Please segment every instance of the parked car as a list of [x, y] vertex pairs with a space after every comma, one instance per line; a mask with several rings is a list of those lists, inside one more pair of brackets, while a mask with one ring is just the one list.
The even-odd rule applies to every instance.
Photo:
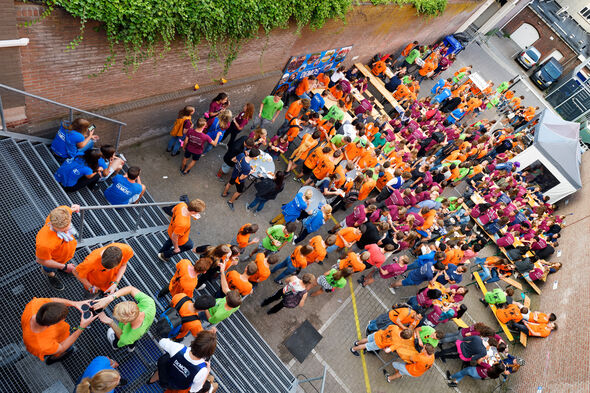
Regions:
[[546, 89], [554, 83], [563, 73], [563, 67], [556, 58], [551, 57], [548, 61], [538, 67], [537, 69], [530, 77], [534, 84], [542, 90]]
[[541, 53], [534, 47], [532, 46], [519, 53], [520, 54], [516, 57], [516, 61], [526, 70], [528, 70], [535, 66], [541, 57]]

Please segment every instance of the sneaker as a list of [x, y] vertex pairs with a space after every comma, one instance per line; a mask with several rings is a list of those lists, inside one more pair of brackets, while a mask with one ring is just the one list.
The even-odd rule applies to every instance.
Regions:
[[228, 201], [226, 202], [230, 209], [230, 210], [234, 211], [234, 204], [231, 202]]
[[107, 339], [110, 345], [113, 350], [117, 350], [120, 349], [119, 347], [114, 344], [116, 337], [114, 330], [111, 328], [110, 327], [107, 331]]
[[458, 383], [454, 381], [451, 381], [447, 383], [448, 386], [452, 388], [455, 387], [459, 386], [458, 385]]
[[391, 383], [390, 378], [389, 380], [390, 375], [384, 368], [382, 371], [386, 379], [387, 383]]
[[64, 285], [60, 279], [55, 275], [53, 276], [47, 276], [49, 283], [54, 289], [60, 291], [64, 290]]
[[252, 212], [250, 208], [249, 207], [250, 204], [248, 203], [246, 203], [245, 206], [246, 211], [248, 212]]
[[446, 376], [447, 380], [449, 380], [450, 382], [451, 378], [451, 374], [449, 370], [446, 370]]
[[278, 281], [274, 280], [274, 282], [278, 285], [283, 286], [284, 284], [282, 280]]
[[359, 356], [360, 356], [359, 352], [358, 352], [352, 349], [354, 348], [352, 347], [351, 346], [350, 351], [353, 355], [358, 357]]
[[136, 344], [133, 344], [126, 346], [127, 351], [130, 353], [134, 352], [136, 346], [134, 345]]
[[158, 258], [163, 261], [165, 262], [169, 262], [169, 258], [165, 258], [163, 254], [164, 253], [158, 253]]
[[391, 293], [395, 295], [396, 293], [395, 289], [391, 287], [388, 288]]

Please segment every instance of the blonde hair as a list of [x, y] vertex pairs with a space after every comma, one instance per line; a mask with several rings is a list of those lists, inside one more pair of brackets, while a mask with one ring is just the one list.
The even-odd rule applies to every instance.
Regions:
[[304, 198], [305, 199], [310, 200], [313, 196], [313, 191], [308, 189], [308, 190], [305, 191], [303, 196]]
[[66, 228], [70, 225], [71, 221], [71, 215], [68, 209], [64, 207], [57, 207], [50, 212], [49, 217], [49, 221], [54, 229], [62, 229]]
[[322, 206], [321, 211], [326, 215], [331, 215], [332, 211], [332, 206], [328, 204]]
[[139, 309], [137, 305], [134, 301], [126, 301], [119, 303], [115, 306], [113, 311], [113, 315], [119, 322], [126, 323], [130, 323], [138, 317], [139, 313]]
[[226, 109], [226, 110], [221, 111], [218, 115], [219, 122], [219, 126], [222, 128], [227, 128], [229, 125], [232, 119], [232, 113], [231, 111]]
[[110, 369], [106, 369], [98, 372], [91, 378], [85, 378], [77, 385], [75, 393], [107, 393], [113, 390], [117, 386], [119, 385], [120, 379], [120, 375], [118, 371]]

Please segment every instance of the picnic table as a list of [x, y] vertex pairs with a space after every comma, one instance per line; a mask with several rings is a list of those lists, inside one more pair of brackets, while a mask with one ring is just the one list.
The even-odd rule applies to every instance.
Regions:
[[364, 76], [368, 78], [371, 83], [384, 98], [391, 104], [393, 108], [399, 111], [400, 105], [398, 101], [393, 97], [392, 93], [387, 90], [382, 80], [374, 76], [371, 72], [364, 64], [360, 63], [356, 63], [355, 65]]
[[304, 186], [297, 192], [304, 193], [308, 190], [312, 190], [312, 197], [308, 204], [306, 211], [309, 214], [313, 213], [319, 206], [327, 203], [325, 196], [321, 192], [320, 190], [314, 187], [310, 186]]
[[[489, 304], [489, 306], [492, 311], [494, 315], [494, 316], [500, 325], [506, 336], [509, 341], [514, 341], [514, 336], [513, 338], [512, 334], [506, 325], [499, 320], [496, 314], [497, 309], [495, 305]], [[474, 272], [473, 275], [485, 298], [485, 295], [488, 291], [480, 277], [478, 272]]]

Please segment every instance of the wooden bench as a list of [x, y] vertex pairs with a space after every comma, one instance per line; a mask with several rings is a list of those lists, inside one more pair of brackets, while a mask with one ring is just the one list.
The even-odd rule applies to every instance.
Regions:
[[463, 328], [468, 328], [468, 325], [460, 318], [452, 318], [453, 321], [458, 327]]
[[385, 88], [383, 81], [373, 75], [369, 69], [365, 65], [361, 63], [356, 63], [355, 65], [364, 76], [368, 78], [371, 83], [384, 98], [395, 108], [399, 106], [399, 102], [395, 99], [390, 91]]
[[[525, 348], [527, 345], [527, 340], [528, 336], [524, 332], [520, 332], [520, 342]], [[528, 307], [530, 312], [530, 308], [531, 301], [529, 297], [525, 295], [524, 302], [524, 307]]]
[[514, 287], [522, 291], [523, 289], [523, 288], [522, 284], [517, 281], [512, 279], [508, 277], [503, 277], [505, 278], [501, 278], [501, 280]]
[[[500, 325], [508, 340], [512, 342], [514, 338], [512, 334], [506, 325], [499, 320], [496, 314], [497, 309], [495, 305], [489, 304], [489, 306], [492, 311], [494, 315], [494, 316]], [[478, 272], [474, 272], [473, 274], [475, 278], [477, 283], [481, 290], [485, 298], [485, 295], [488, 291], [480, 277]]]
[[520, 276], [523, 277], [523, 278], [536, 293], [540, 295], [541, 293], [541, 291], [539, 287], [530, 279], [528, 275], [521, 274]]

